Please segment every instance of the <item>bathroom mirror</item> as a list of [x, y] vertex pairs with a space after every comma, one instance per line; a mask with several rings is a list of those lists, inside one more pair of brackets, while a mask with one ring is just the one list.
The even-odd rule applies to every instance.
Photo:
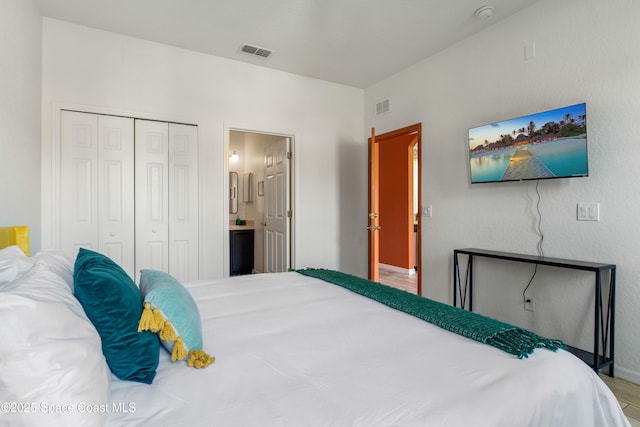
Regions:
[[234, 214], [238, 212], [238, 172], [229, 172], [229, 213]]

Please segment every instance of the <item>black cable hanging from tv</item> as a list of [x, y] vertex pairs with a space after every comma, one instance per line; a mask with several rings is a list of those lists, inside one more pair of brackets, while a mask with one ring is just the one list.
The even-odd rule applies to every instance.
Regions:
[[[540, 257], [544, 257], [543, 243], [544, 237], [541, 227], [542, 216], [540, 208], [541, 197], [539, 189], [540, 180], [537, 180], [535, 188], [537, 196], [536, 210], [538, 214], [537, 228], [537, 232], [539, 236], [539, 240], [537, 244], [537, 250]], [[536, 264], [532, 275], [528, 283], [524, 289], [522, 294], [524, 303], [530, 302], [526, 296], [526, 292], [532, 283], [537, 273], [538, 265]]]

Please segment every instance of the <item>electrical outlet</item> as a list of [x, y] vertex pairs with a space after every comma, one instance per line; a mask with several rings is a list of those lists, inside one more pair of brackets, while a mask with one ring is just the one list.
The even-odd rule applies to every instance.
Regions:
[[534, 311], [534, 302], [532, 298], [531, 297], [527, 297], [524, 302], [524, 310], [532, 312]]

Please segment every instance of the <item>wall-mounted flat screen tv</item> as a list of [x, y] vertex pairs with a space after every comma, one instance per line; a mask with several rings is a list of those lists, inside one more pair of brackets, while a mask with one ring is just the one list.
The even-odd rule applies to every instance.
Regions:
[[470, 172], [471, 183], [499, 182], [588, 176], [588, 163], [586, 103], [574, 105], [493, 123], [469, 129], [468, 136]]

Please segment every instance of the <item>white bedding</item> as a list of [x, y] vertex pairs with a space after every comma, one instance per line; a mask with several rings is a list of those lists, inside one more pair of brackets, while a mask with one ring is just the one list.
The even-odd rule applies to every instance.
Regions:
[[188, 286], [198, 305], [202, 319], [205, 350], [217, 358], [214, 364], [202, 370], [187, 368], [183, 362], [170, 363], [168, 351], [161, 351], [157, 375], [152, 385], [121, 381], [113, 378], [107, 426], [363, 426], [476, 426], [506, 427], [529, 426], [629, 426], [613, 394], [587, 365], [566, 351], [553, 352], [539, 348], [527, 359], [520, 359], [494, 348], [451, 333], [336, 286], [292, 272], [244, 276], [209, 282], [195, 282]]

